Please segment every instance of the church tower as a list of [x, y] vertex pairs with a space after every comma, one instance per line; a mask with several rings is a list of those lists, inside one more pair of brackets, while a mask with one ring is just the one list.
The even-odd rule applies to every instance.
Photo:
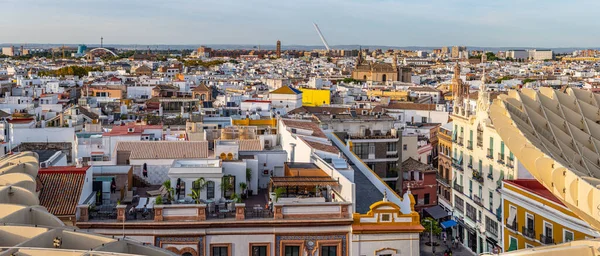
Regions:
[[464, 83], [461, 79], [460, 76], [461, 69], [459, 63], [457, 62], [454, 68], [454, 73], [452, 81], [452, 88], [454, 105], [457, 106], [462, 106], [465, 98], [468, 98], [469, 92], [469, 86], [465, 84]]

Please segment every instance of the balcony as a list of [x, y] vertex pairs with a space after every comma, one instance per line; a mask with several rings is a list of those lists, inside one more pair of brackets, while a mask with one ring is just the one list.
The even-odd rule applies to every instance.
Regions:
[[516, 219], [512, 221], [512, 224], [507, 218], [506, 223], [506, 227], [513, 231], [517, 232], [518, 231]]
[[483, 184], [483, 178], [479, 172], [474, 170], [472, 173], [473, 179], [478, 182]]
[[535, 230], [533, 228], [529, 228], [524, 226], [522, 226], [522, 232], [523, 236], [524, 236], [531, 239], [535, 239]]
[[441, 184], [446, 187], [450, 187], [450, 183], [448, 179], [444, 177], [438, 172], [437, 174], [436, 172], [436, 178], [437, 182]]
[[469, 150], [473, 150], [473, 141], [469, 140], [468, 142], [467, 149]]
[[493, 159], [493, 149], [489, 148], [487, 150], [487, 158], [492, 159]]
[[544, 235], [545, 234], [540, 234], [540, 240], [539, 238], [540, 243], [548, 245], [553, 244], [555, 244], [554, 241], [553, 237]]
[[457, 144], [461, 146], [463, 146], [463, 140], [464, 142], [463, 137], [458, 137], [458, 139]]
[[454, 159], [452, 161], [452, 166], [456, 169], [461, 170], [459, 171], [463, 171], [462, 162], [462, 156], [461, 159], [458, 160]]
[[457, 184], [459, 183], [454, 182], [454, 189], [459, 192], [461, 193], [465, 193], [463, 192], [464, 190], [464, 186]]
[[473, 195], [473, 197], [472, 198], [475, 203], [480, 206], [483, 207], [483, 201], [481, 197], [477, 195]]
[[510, 158], [507, 158], [506, 166], [510, 168], [514, 168], [514, 159], [509, 157]]
[[493, 173], [489, 173], [487, 176], [487, 178], [493, 181]]
[[505, 158], [504, 154], [500, 153], [498, 153], [497, 163], [498, 162], [500, 164], [504, 164], [504, 156]]

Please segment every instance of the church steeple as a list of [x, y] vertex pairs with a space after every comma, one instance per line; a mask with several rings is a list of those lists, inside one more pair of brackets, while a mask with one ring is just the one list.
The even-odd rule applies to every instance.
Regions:
[[363, 47], [359, 46], [358, 56], [356, 66], [360, 65], [361, 63], [362, 65], [362, 48]]

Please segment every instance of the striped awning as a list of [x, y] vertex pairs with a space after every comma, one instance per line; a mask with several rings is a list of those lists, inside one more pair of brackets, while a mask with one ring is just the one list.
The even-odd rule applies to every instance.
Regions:
[[295, 176], [288, 176], [284, 177], [271, 177], [271, 181], [272, 185], [276, 187], [297, 186], [328, 186], [326, 185], [334, 186], [338, 185], [338, 181], [331, 178], [327, 176], [325, 177], [317, 177]]

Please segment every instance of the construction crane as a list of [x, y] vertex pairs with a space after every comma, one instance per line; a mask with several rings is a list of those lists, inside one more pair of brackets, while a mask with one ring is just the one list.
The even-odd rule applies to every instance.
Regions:
[[322, 43], [323, 43], [327, 50], [328, 51], [330, 51], [331, 50], [326, 40], [320, 30], [317, 24], [313, 22], [313, 24], [322, 41]]

